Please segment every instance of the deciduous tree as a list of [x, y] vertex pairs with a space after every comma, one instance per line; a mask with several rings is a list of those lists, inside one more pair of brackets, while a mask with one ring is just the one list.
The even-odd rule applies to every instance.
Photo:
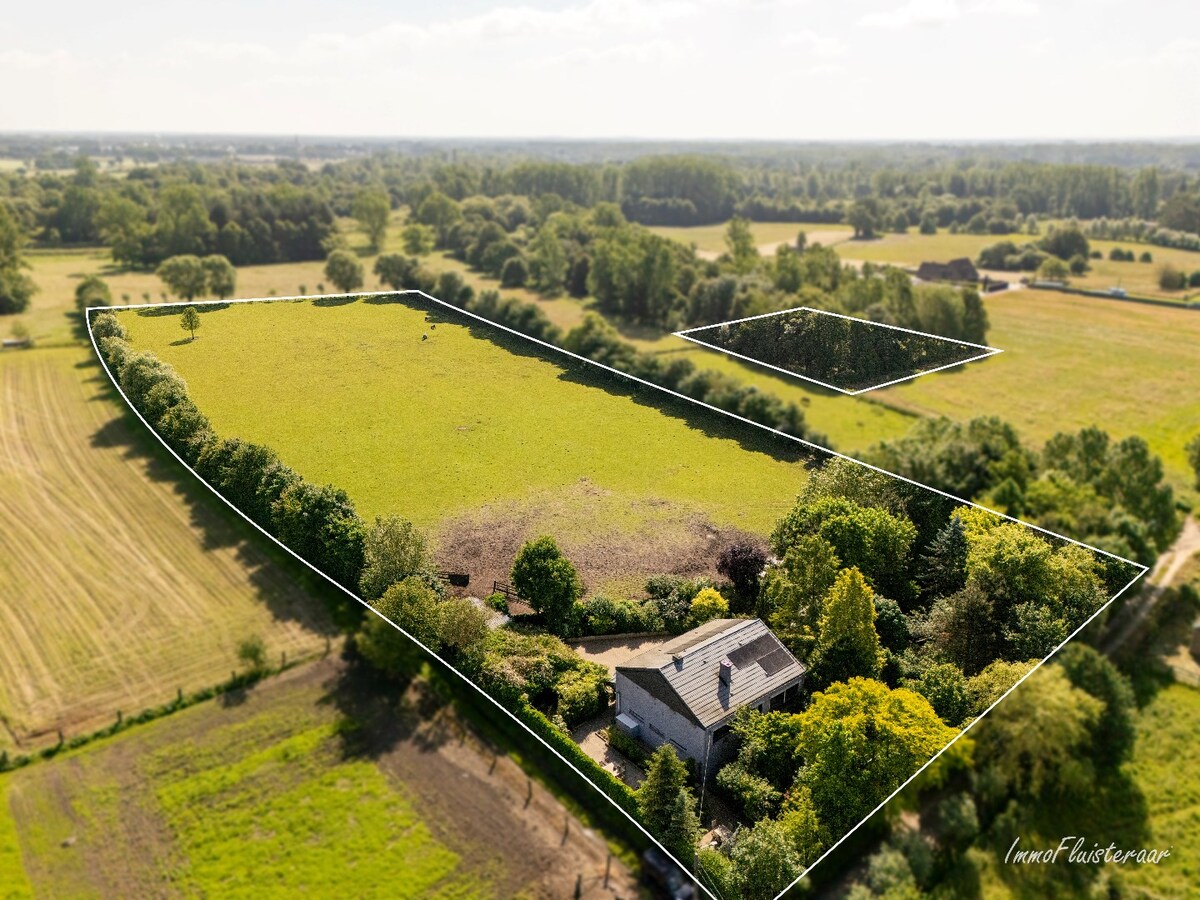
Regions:
[[185, 301], [190, 301], [204, 294], [207, 286], [207, 273], [199, 257], [189, 254], [171, 256], [158, 266], [156, 273], [170, 291]]
[[364, 563], [359, 585], [361, 596], [369, 602], [381, 596], [391, 585], [430, 568], [431, 562], [425, 535], [410, 522], [394, 515], [376, 517], [374, 522], [365, 532], [363, 545]]
[[181, 315], [181, 327], [185, 330], [190, 332], [191, 338], [194, 342], [196, 330], [201, 326], [201, 321], [196, 307], [192, 306], [186, 307]]
[[358, 290], [363, 284], [363, 267], [360, 261], [350, 252], [338, 249], [334, 251], [328, 256], [324, 270], [325, 276], [341, 292], [346, 293]]
[[809, 788], [821, 822], [834, 834], [840, 834], [864, 816], [950, 741], [956, 732], [941, 721], [925, 698], [907, 689], [893, 689], [870, 679], [854, 678], [813, 696], [810, 706], [800, 716], [799, 752], [805, 763], [799, 774], [800, 783]]
[[386, 192], [380, 189], [363, 188], [357, 192], [352, 202], [352, 214], [362, 231], [366, 234], [371, 252], [377, 252], [383, 248], [391, 206], [390, 198]]
[[532, 606], [543, 618], [550, 631], [564, 636], [570, 630], [570, 621], [575, 603], [583, 595], [583, 585], [575, 568], [563, 554], [552, 537], [543, 536], [525, 544], [515, 558], [510, 577], [517, 594]]

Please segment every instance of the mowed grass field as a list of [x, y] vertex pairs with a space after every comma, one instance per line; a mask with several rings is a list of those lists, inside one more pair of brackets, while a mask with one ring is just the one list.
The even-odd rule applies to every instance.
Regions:
[[[607, 846], [579, 826], [545, 789], [533, 784], [513, 762], [485, 746], [447, 710], [426, 706], [415, 688], [369, 701], [352, 685], [343, 666], [330, 660], [294, 670], [223, 702], [209, 701], [89, 746], [9, 774], [0, 784], [0, 896], [111, 897], [190, 896], [454, 898], [568, 895], [578, 875], [592, 888], [604, 870]], [[613, 890], [626, 891], [633, 881], [620, 863], [612, 864]]]
[[[1170, 263], [1187, 274], [1200, 269], [1200, 253], [1122, 241], [1089, 240], [1091, 248], [1102, 253], [1103, 259], [1089, 259], [1089, 272], [1069, 278], [1070, 286], [1103, 291], [1118, 285], [1134, 294], [1181, 301], [1199, 292], [1194, 288], [1177, 291], [1163, 291], [1158, 284], [1159, 271], [1164, 263]], [[870, 241], [847, 240], [836, 245], [837, 252], [845, 259], [915, 267], [924, 261], [946, 262], [954, 258], [967, 257], [975, 261], [983, 247], [1009, 240], [1018, 246], [1039, 240], [1038, 236], [1019, 234], [995, 235], [952, 234], [943, 230], [935, 235], [922, 235], [912, 230], [906, 234], [887, 234]], [[1115, 246], [1134, 251], [1139, 257], [1142, 252], [1151, 252], [1152, 262], [1113, 262], [1106, 257]], [[1008, 272], [1009, 280], [1016, 281], [1033, 273]]]
[[1013, 291], [987, 297], [986, 305], [991, 325], [987, 343], [1005, 351], [981, 363], [937, 373], [872, 393], [881, 402], [922, 415], [945, 415], [957, 420], [993, 414], [1013, 424], [1025, 440], [1038, 445], [1054, 434], [1096, 425], [1116, 438], [1139, 434], [1162, 459], [1168, 476], [1178, 490], [1191, 494], [1195, 477], [1187, 463], [1184, 444], [1200, 430], [1200, 352], [1200, 312], [1041, 291]]
[[120, 313], [136, 347], [150, 349], [177, 369], [219, 433], [267, 444], [310, 480], [344, 487], [365, 517], [397, 512], [427, 529], [479, 513], [499, 524], [549, 519], [559, 536], [610, 543], [637, 533], [653, 543], [664, 521], [713, 529], [730, 528], [765, 534], [792, 504], [806, 476], [796, 444], [647, 390], [634, 396], [592, 367], [546, 355], [529, 343], [480, 326], [478, 336], [456, 314], [415, 299], [410, 302], [353, 302], [330, 306], [309, 300], [236, 305], [203, 314], [196, 342], [184, 340], [178, 316]]
[[[805, 232], [809, 244], [819, 242], [829, 246], [849, 239], [854, 231], [850, 226], [841, 224], [790, 223], [772, 222], [751, 222], [750, 228], [761, 253], [773, 253], [775, 245], [782, 243], [794, 243], [800, 231]], [[708, 255], [718, 255], [727, 251], [725, 239], [728, 222], [714, 225], [694, 226], [687, 227], [657, 226], [648, 229], [657, 234], [687, 244], [694, 244], [701, 253]]]
[[108, 724], [120, 709], [127, 715], [172, 699], [177, 689], [193, 690], [224, 680], [237, 665], [236, 644], [249, 635], [261, 635], [273, 657], [318, 652], [330, 630], [320, 600], [296, 579], [296, 566], [279, 564], [249, 528], [212, 502], [207, 492], [161, 453], [139, 423], [124, 411], [89, 349], [62, 348], [0, 354], [0, 590], [0, 748], [16, 749], [56, 741], [55, 728], [70, 736]]

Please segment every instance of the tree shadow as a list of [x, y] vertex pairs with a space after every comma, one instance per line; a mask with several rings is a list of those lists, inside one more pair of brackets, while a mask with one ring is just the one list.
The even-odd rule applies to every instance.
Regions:
[[[171, 306], [164, 303], [138, 308], [135, 313], [141, 317], [180, 316], [182, 307], [172, 302]], [[198, 303], [194, 305], [198, 314], [202, 315], [227, 309], [233, 304], [226, 302], [219, 302], [215, 303]], [[188, 301], [177, 301], [187, 306]]]
[[355, 296], [343, 295], [335, 296], [315, 298], [311, 301], [313, 306], [322, 308], [331, 307], [338, 307], [351, 304], [361, 299]]
[[423, 653], [415, 645], [411, 668], [400, 677], [387, 679], [360, 657], [350, 640], [344, 645], [339, 675], [326, 684], [327, 691], [319, 703], [337, 708], [344, 724], [339, 730], [340, 751], [344, 759], [366, 759], [377, 761], [404, 743], [411, 743], [419, 752], [433, 752], [456, 736], [444, 725], [442, 712], [453, 707], [453, 699], [441, 696], [420, 679]]
[[325, 637], [338, 635], [336, 612], [345, 606], [347, 597], [255, 529], [168, 452], [132, 412], [103, 373], [97, 360], [93, 359], [87, 364], [96, 367], [97, 376], [86, 380], [99, 382], [91, 401], [113, 404], [117, 414], [107, 419], [91, 436], [90, 445], [95, 448], [119, 450], [125, 459], [135, 462], [150, 480], [167, 485], [189, 512], [189, 520], [205, 551], [233, 550], [255, 593], [276, 620], [297, 622]]

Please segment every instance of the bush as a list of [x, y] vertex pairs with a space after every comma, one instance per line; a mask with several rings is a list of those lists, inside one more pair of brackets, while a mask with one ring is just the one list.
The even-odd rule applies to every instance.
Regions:
[[505, 615], [509, 615], [509, 609], [507, 599], [505, 595], [497, 592], [492, 594], [485, 598], [485, 602], [493, 609]]
[[760, 578], [766, 566], [767, 554], [759, 544], [748, 541], [741, 541], [728, 546], [719, 556], [716, 568], [719, 573], [729, 579], [740, 598], [750, 600], [757, 597]]
[[265, 643], [259, 635], [252, 635], [239, 642], [237, 649], [238, 659], [252, 672], [261, 672], [266, 668], [267, 656]]
[[763, 817], [773, 815], [782, 801], [782, 794], [772, 786], [767, 779], [750, 773], [740, 763], [735, 761], [722, 767], [716, 777], [716, 784], [724, 790], [745, 814], [748, 821], [756, 822]]
[[551, 537], [543, 536], [524, 544], [514, 561], [510, 576], [513, 586], [520, 597], [531, 605], [543, 618], [547, 626], [553, 633], [565, 636], [570, 634], [575, 604], [583, 594], [583, 585], [575, 568], [563, 554]]
[[501, 286], [507, 288], [523, 287], [527, 282], [529, 275], [528, 267], [523, 258], [518, 255], [505, 260], [501, 270], [500, 279]]
[[600, 766], [579, 747], [565, 732], [558, 728], [545, 716], [527, 702], [517, 703], [513, 710], [517, 717], [571, 764], [581, 771], [603, 793], [638, 822], [640, 818], [636, 796], [632, 789], [606, 769]]
[[110, 313], [101, 313], [94, 316], [91, 321], [91, 328], [93, 336], [98, 343], [105, 338], [116, 338], [122, 340], [127, 340], [128, 335], [118, 319]]
[[1139, 261], [1143, 263], [1149, 263], [1153, 262], [1153, 257], [1150, 251], [1143, 251], [1139, 257]]
[[582, 635], [604, 635], [659, 630], [662, 624], [653, 606], [626, 599], [613, 599], [602, 595], [593, 597], [577, 605], [577, 621]]
[[726, 617], [729, 613], [729, 604], [714, 588], [704, 588], [696, 594], [690, 605], [691, 622], [695, 625], [699, 625], [711, 620]]
[[558, 694], [557, 714], [565, 721], [568, 727], [573, 727], [581, 722], [598, 714], [607, 706], [607, 693], [605, 687], [609, 679], [607, 667], [585, 662], [582, 666], [564, 672], [555, 685], [555, 689]]
[[624, 732], [616, 725], [612, 724], [605, 729], [606, 738], [611, 747], [644, 769], [650, 757], [650, 752], [644, 744]]
[[88, 275], [76, 286], [75, 293], [76, 310], [82, 315], [88, 307], [108, 307], [112, 305], [112, 301], [110, 289], [104, 281], [95, 275]]
[[1187, 278], [1184, 272], [1183, 272], [1170, 263], [1166, 263], [1160, 267], [1158, 274], [1158, 280], [1159, 286], [1162, 290], [1171, 291], [1176, 291], [1184, 289], [1187, 285]]

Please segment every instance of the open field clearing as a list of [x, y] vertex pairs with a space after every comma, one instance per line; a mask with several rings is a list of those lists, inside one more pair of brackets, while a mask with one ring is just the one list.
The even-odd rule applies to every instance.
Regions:
[[[81, 249], [36, 251], [29, 254], [30, 274], [38, 288], [29, 311], [13, 318], [24, 322], [39, 345], [61, 345], [76, 342], [82, 334], [68, 313], [74, 310], [74, 291], [80, 280], [89, 275], [100, 275], [110, 288], [114, 304], [163, 303], [165, 287], [153, 271], [117, 270], [107, 248], [85, 248]], [[288, 296], [335, 292], [333, 286], [325, 283], [324, 260], [238, 267], [236, 297]], [[537, 304], [554, 323], [566, 330], [581, 322], [584, 314], [584, 303], [571, 297], [546, 298], [523, 288], [505, 288], [503, 294]], [[438, 252], [422, 257], [422, 264], [437, 275], [446, 271], [456, 271], [476, 290], [498, 289], [498, 284], [445, 253]], [[378, 254], [370, 254], [352, 223], [343, 219], [342, 226], [364, 266], [365, 290], [382, 289], [372, 270]], [[402, 217], [396, 213], [389, 228], [384, 253], [403, 252], [401, 239]], [[2, 336], [8, 336], [6, 319]]]
[[1058, 432], [1096, 425], [1117, 438], [1138, 434], [1147, 440], [1153, 452], [1161, 455], [1168, 477], [1177, 489], [1190, 493], [1194, 477], [1187, 463], [1183, 447], [1200, 426], [1200, 397], [1194, 388], [1200, 381], [1200, 312], [1041, 291], [1020, 291], [993, 295], [985, 301], [991, 324], [987, 343], [1005, 352], [981, 363], [949, 370], [875, 392], [879, 401], [923, 415], [945, 415], [958, 420], [994, 414], [1012, 423], [1027, 440], [1038, 444]]
[[[853, 230], [849, 225], [835, 224], [768, 222], [751, 222], [750, 227], [760, 252], [765, 255], [773, 254], [776, 246], [781, 243], [794, 243], [799, 232], [805, 232], [809, 244], [820, 243], [829, 246], [851, 238]], [[660, 226], [651, 227], [649, 231], [685, 244], [694, 244], [702, 255], [713, 258], [726, 251], [725, 236], [728, 223], [688, 227]]]
[[[581, 876], [589, 897], [612, 896], [600, 885], [609, 849], [601, 839], [585, 831], [548, 793], [463, 726], [454, 713], [416, 686], [385, 701], [368, 693], [344, 665], [327, 660], [295, 670], [221, 702], [211, 701], [7, 777], [7, 803], [0, 813], [0, 860], [5, 860], [3, 822], [18, 835], [25, 873], [39, 896], [294, 896], [298, 894], [416, 898], [567, 897]], [[621, 863], [613, 861], [610, 889], [629, 896], [633, 882]]]
[[[1158, 284], [1158, 273], [1163, 263], [1170, 263], [1187, 273], [1200, 269], [1200, 253], [1122, 241], [1089, 240], [1090, 248], [1100, 251], [1104, 258], [1089, 260], [1090, 270], [1082, 276], [1072, 276], [1069, 283], [1074, 287], [1101, 290], [1119, 286], [1134, 294], [1181, 300], [1197, 292], [1195, 288], [1171, 292], [1162, 290]], [[870, 241], [849, 240], [835, 245], [839, 255], [848, 260], [895, 264], [914, 267], [925, 261], [945, 262], [957, 257], [968, 257], [974, 262], [983, 248], [1002, 241], [1011, 241], [1018, 245], [1037, 241], [1039, 237], [1020, 234], [994, 235], [952, 234], [943, 231], [935, 235], [922, 235], [914, 231], [906, 234], [887, 234]], [[1151, 252], [1153, 262], [1113, 262], [1106, 257], [1114, 247], [1135, 251], [1139, 256], [1143, 251]], [[1033, 275], [1026, 272], [1001, 273], [1011, 282]]]
[[785, 401], [796, 403], [804, 412], [807, 422], [813, 430], [825, 436], [836, 451], [852, 454], [877, 442], [903, 436], [916, 421], [915, 415], [869, 399], [848, 396], [806, 384], [802, 380], [686, 341], [668, 333], [659, 337], [626, 335], [642, 350], [659, 353], [665, 359], [688, 358], [699, 368], [725, 373]]
[[177, 689], [194, 690], [224, 680], [236, 666], [236, 644], [249, 635], [260, 634], [274, 658], [285, 650], [290, 657], [322, 650], [330, 629], [321, 602], [296, 580], [298, 565], [280, 565], [250, 528], [212, 502], [206, 491], [179, 470], [108, 389], [107, 380], [88, 349], [41, 349], [0, 355], [0, 522], [0, 578], [7, 601], [0, 605], [0, 716], [0, 746], [54, 741], [57, 727], [69, 736], [110, 723], [119, 709], [128, 715], [173, 698]]
[[[415, 299], [407, 302], [292, 302], [240, 304], [202, 314], [198, 340], [184, 341], [177, 315], [120, 313], [135, 347], [151, 350], [179, 370], [198, 406], [210, 416], [218, 433], [269, 445], [306, 478], [346, 489], [365, 518], [394, 511], [431, 530], [506, 507], [508, 520], [553, 521], [582, 555], [631, 536], [657, 531], [653, 526], [666, 520], [662, 558], [679, 553], [669, 535], [732, 528], [765, 534], [792, 503], [805, 477], [798, 445], [646, 390], [634, 395], [595, 368], [538, 353], [533, 345], [488, 328], [477, 332], [452, 313]], [[563, 524], [580, 510], [574, 532]]]

